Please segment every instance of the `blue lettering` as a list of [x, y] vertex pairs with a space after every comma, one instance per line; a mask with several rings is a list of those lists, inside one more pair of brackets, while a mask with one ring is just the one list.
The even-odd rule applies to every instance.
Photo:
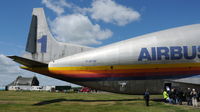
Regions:
[[153, 47], [151, 48], [152, 52], [152, 60], [156, 60], [156, 51], [155, 47]]
[[161, 60], [163, 56], [165, 59], [165, 60], [169, 60], [169, 49], [166, 47], [157, 47], [157, 60]]
[[139, 56], [138, 61], [147, 60], [151, 60], [151, 58], [149, 53], [147, 49], [148, 48], [142, 48]]
[[151, 47], [150, 53], [147, 48], [141, 48], [140, 54], [138, 58], [138, 61], [142, 61], [146, 60], [148, 61], [165, 60], [172, 60], [187, 59], [191, 59], [189, 60], [193, 59], [198, 58], [200, 59], [200, 46], [189, 46], [191, 47], [185, 46], [172, 46], [168, 47]]
[[182, 48], [179, 46], [172, 46], [174, 47], [170, 47], [171, 59], [172, 60], [182, 59], [183, 55], [182, 54]]
[[185, 59], [194, 59], [195, 58], [197, 53], [196, 50], [196, 46], [192, 46], [192, 55], [190, 56], [188, 55], [189, 53], [188, 47], [187, 46], [183, 46], [184, 51], [184, 55]]
[[[200, 52], [200, 46], [198, 46], [198, 52]], [[198, 54], [198, 58], [200, 58], [200, 54]]]
[[41, 43], [41, 53], [46, 53], [47, 43], [47, 36], [46, 35], [44, 36], [39, 39], [38, 38], [38, 43]]

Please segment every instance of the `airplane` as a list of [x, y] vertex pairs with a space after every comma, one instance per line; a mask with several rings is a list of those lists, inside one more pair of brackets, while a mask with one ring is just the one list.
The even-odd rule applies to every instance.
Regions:
[[[43, 8], [34, 8], [33, 10], [31, 23], [26, 48], [27, 53], [22, 56], [7, 56], [22, 65], [21, 68], [30, 71], [79, 85], [89, 87], [94, 89], [117, 93], [132, 94], [143, 94], [147, 88], [151, 94], [161, 93], [164, 86], [171, 86], [171, 79], [176, 79], [198, 75], [200, 74], [200, 24], [196, 24], [178, 27], [156, 32], [147, 34], [101, 47], [95, 48], [67, 43], [64, 43], [56, 41], [49, 30]], [[181, 83], [177, 83], [180, 85], [184, 85], [184, 87], [188, 87], [192, 84], [185, 85]], [[199, 85], [195, 85], [196, 88], [199, 88]]]

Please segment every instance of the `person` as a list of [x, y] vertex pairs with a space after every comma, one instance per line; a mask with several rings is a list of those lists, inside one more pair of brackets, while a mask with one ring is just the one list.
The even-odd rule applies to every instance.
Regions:
[[192, 89], [188, 88], [186, 93], [186, 97], [187, 105], [192, 105], [192, 101], [191, 90]]
[[175, 97], [176, 93], [174, 88], [170, 90], [172, 91], [169, 92], [169, 97], [171, 105], [172, 104], [176, 104], [176, 100]]
[[200, 99], [200, 91], [196, 92], [198, 93], [198, 97], [197, 100], [199, 103]]
[[175, 88], [175, 104], [179, 104], [179, 100], [178, 96], [179, 92], [178, 94], [178, 90], [179, 89]]
[[177, 97], [179, 105], [182, 105], [183, 97], [183, 91], [179, 88], [177, 91]]
[[178, 91], [175, 87], [174, 89], [174, 93], [173, 91], [174, 97], [174, 104], [179, 104], [178, 93]]
[[170, 100], [169, 95], [165, 89], [163, 92], [163, 95], [165, 102], [169, 102], [171, 105], [171, 98]]
[[146, 106], [149, 106], [149, 102], [150, 96], [148, 89], [147, 88], [144, 94], [144, 98]]
[[196, 90], [194, 89], [193, 88], [191, 93], [192, 99], [192, 103], [193, 107], [198, 107], [197, 96], [198, 98]]

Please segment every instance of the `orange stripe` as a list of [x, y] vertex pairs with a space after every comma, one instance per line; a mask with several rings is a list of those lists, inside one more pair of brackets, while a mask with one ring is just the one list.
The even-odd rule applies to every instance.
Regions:
[[[141, 68], [137, 67], [130, 69], [123, 69], [123, 67], [120, 69], [110, 69], [106, 70], [98, 69], [98, 70], [93, 68], [93, 69], [89, 70], [91, 69], [84, 70], [86, 69], [77, 69], [81, 67], [73, 67], [73, 69], [70, 69], [70, 67], [63, 67], [59, 68], [55, 67], [53, 69], [51, 68], [29, 68], [25, 67], [24, 69], [27, 69], [31, 71], [43, 74], [56, 75], [60, 75], [68, 77], [78, 77], [76, 78], [86, 77], [90, 78], [95, 77], [116, 77], [135, 76], [145, 76], [160, 75], [158, 76], [164, 75], [162, 76], [169, 75], [181, 75], [179, 74], [185, 75], [195, 73], [195, 74], [199, 73], [200, 75], [200, 67], [196, 65], [198, 65], [199, 64], [194, 64], [193, 67], [189, 67], [192, 65], [190, 64], [189, 64], [190, 66], [183, 66], [179, 64], [178, 67], [173, 66], [171, 67], [170, 68], [168, 64], [168, 68], [166, 67], [157, 68], [149, 67]], [[108, 66], [104, 66], [109, 68], [111, 68]], [[89, 66], [88, 68], [90, 68]], [[65, 69], [66, 68], [68, 69]]]

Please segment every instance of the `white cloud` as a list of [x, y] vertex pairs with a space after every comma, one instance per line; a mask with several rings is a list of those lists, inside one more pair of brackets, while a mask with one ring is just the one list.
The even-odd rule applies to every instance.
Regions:
[[109, 0], [95, 0], [92, 4], [92, 8], [84, 9], [87, 10], [91, 13], [91, 17], [94, 19], [99, 20], [103, 20], [105, 22], [109, 23], [113, 23], [121, 26], [137, 20], [140, 18], [140, 14], [136, 11], [132, 9], [121, 5], [114, 2], [115, 1]]
[[11, 60], [5, 56], [1, 54], [0, 55], [0, 69], [1, 73], [17, 73], [15, 72], [19, 73], [19, 67], [17, 67], [15, 63]]
[[[50, 21], [50, 23], [51, 29], [53, 33], [59, 41], [68, 42], [78, 44], [86, 45], [97, 44], [101, 44], [103, 40], [107, 39], [111, 37], [113, 33], [111, 30], [107, 29], [102, 29], [99, 24], [96, 24], [92, 23], [90, 19], [101, 20], [107, 23], [112, 23], [121, 26], [125, 25], [133, 21], [139, 20], [140, 14], [132, 9], [118, 4], [111, 0], [94, 0], [91, 5], [91, 8], [81, 8], [73, 3], [69, 3], [64, 0], [52, 1], [54, 0], [42, 0], [42, 3], [47, 7], [57, 13], [59, 15], [54, 20]], [[74, 14], [63, 15], [64, 11], [65, 11], [64, 8], [68, 8]]]
[[51, 24], [52, 32], [55, 34], [57, 39], [61, 41], [68, 42], [85, 45], [92, 44], [100, 44], [102, 39], [103, 40], [104, 40], [112, 36], [112, 32], [108, 29], [101, 29], [99, 25], [97, 24], [92, 24], [88, 17], [80, 14], [74, 14], [70, 15], [60, 16], [51, 22]]
[[53, 11], [57, 14], [60, 15], [63, 13], [64, 13], [64, 9], [65, 7], [70, 8], [73, 6], [64, 0], [42, 0], [42, 2], [45, 6]]
[[2, 85], [6, 85], [10, 83], [17, 77], [18, 74], [19, 76], [20, 70], [16, 63], [15, 63], [10, 59], [8, 58], [4, 55], [0, 54], [0, 80], [1, 78], [0, 82], [0, 86]]

